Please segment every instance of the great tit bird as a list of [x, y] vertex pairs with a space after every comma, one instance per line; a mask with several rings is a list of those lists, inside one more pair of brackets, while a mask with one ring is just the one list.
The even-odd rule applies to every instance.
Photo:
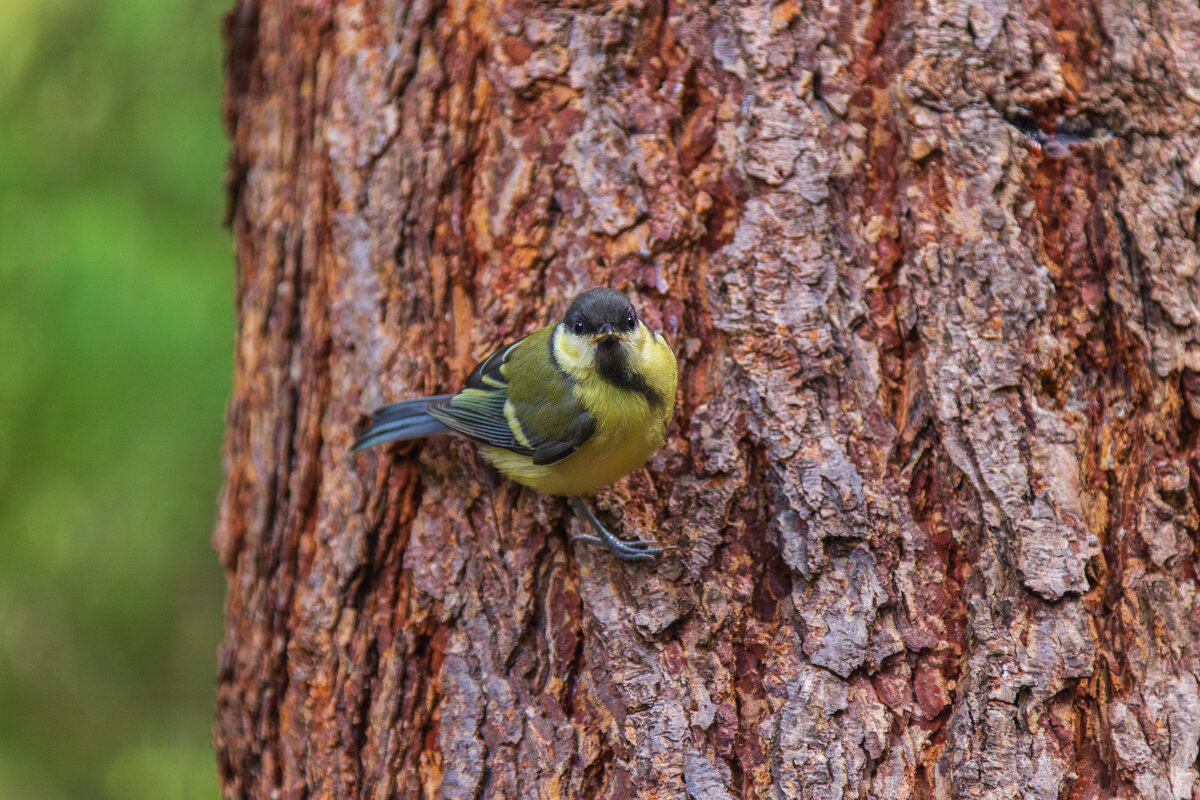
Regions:
[[620, 540], [601, 524], [582, 497], [639, 467], [664, 444], [667, 426], [673, 414], [677, 379], [677, 360], [664, 338], [641, 321], [629, 299], [613, 289], [599, 288], [579, 294], [560, 321], [501, 347], [476, 366], [460, 393], [405, 400], [378, 408], [352, 450], [356, 451], [386, 442], [404, 441], [442, 433], [458, 433], [478, 442], [485, 458], [509, 478], [544, 493], [568, 497], [599, 535], [576, 537], [585, 542], [606, 545], [619, 559], [654, 560], [663, 550], [653, 542]]

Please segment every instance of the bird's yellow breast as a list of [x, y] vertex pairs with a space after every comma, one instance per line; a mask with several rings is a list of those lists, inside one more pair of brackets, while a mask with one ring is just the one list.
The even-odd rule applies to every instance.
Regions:
[[656, 394], [663, 399], [662, 405], [654, 405], [641, 393], [615, 387], [581, 365], [563, 365], [576, 376], [573, 392], [595, 420], [595, 430], [576, 452], [552, 464], [535, 465], [531, 457], [493, 446], [483, 446], [481, 450], [488, 461], [510, 478], [544, 493], [567, 496], [587, 494], [618, 479], [641, 466], [665, 443], [666, 429], [673, 414], [677, 375], [676, 359], [662, 338], [641, 325], [644, 335], [637, 337], [633, 364]]

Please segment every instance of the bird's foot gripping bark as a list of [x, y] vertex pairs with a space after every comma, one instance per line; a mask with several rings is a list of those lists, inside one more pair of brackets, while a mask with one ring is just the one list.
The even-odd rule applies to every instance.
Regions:
[[582, 497], [572, 497], [571, 502], [575, 507], [590, 523], [599, 535], [580, 535], [572, 538], [576, 541], [605, 546], [619, 559], [630, 561], [651, 561], [657, 559], [665, 549], [657, 543], [640, 540], [627, 541], [619, 538], [604, 527]]

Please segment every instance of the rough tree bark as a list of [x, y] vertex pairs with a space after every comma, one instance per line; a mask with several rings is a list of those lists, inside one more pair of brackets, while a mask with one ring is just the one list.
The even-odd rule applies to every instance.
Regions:
[[[1200, 393], [1200, 8], [1182, 0], [781, 0], [628, 0], [555, 3], [548, 0], [244, 0], [227, 18], [231, 217], [238, 264], [239, 338], [216, 547], [229, 582], [215, 737], [225, 797], [1196, 798], [1200, 725], [1197, 524]], [[679, 412], [667, 447], [644, 469], [597, 498], [626, 534], [664, 539], [679, 550], [656, 567], [631, 566], [565, 539], [581, 525], [563, 504], [500, 481], [461, 440], [349, 454], [362, 413], [383, 402], [458, 388], [476, 357], [552, 319], [575, 292], [596, 284], [626, 289], [680, 353]]]

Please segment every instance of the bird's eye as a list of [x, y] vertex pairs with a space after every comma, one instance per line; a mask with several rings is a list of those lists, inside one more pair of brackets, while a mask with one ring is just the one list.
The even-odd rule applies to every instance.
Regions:
[[574, 332], [577, 334], [582, 335], [585, 331], [586, 326], [582, 318], [577, 318], [574, 324]]
[[636, 318], [633, 312], [629, 312], [626, 316], [625, 321], [626, 329], [633, 330], [636, 324]]

